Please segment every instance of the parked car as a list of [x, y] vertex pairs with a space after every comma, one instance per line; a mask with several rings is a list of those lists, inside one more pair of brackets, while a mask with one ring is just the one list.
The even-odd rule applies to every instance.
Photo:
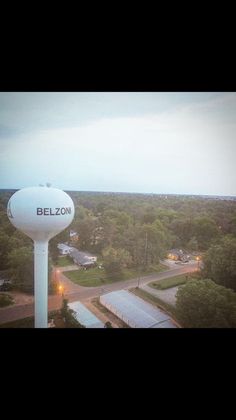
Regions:
[[12, 290], [13, 287], [11, 283], [12, 282], [6, 281], [0, 286], [0, 291], [8, 291]]

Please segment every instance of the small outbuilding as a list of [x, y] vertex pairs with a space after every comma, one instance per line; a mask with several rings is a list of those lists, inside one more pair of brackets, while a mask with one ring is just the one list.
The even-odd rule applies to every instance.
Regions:
[[73, 310], [73, 317], [82, 325], [87, 328], [104, 328], [104, 324], [89, 310], [80, 302], [76, 301], [68, 304], [69, 308]]
[[68, 245], [63, 243], [59, 243], [57, 246], [57, 248], [58, 248], [61, 255], [69, 255], [70, 253], [74, 248], [69, 246]]

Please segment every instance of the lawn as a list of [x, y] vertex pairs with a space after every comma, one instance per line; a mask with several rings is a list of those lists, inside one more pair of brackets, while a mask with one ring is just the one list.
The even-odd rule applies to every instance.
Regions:
[[148, 285], [149, 286], [155, 289], [162, 290], [168, 289], [170, 288], [184, 284], [189, 280], [193, 278], [191, 276], [186, 274], [187, 275], [181, 275], [169, 278], [164, 279], [157, 282], [153, 282]]
[[[129, 279], [138, 278], [139, 274], [139, 271], [135, 269], [127, 269], [123, 270], [122, 274], [116, 279], [111, 278], [106, 274], [105, 270], [102, 270], [97, 267], [86, 270], [79, 270], [64, 272], [63, 274], [75, 283], [85, 287], [95, 287], [100, 286], [106, 284], [113, 283], [116, 281], [128, 280]], [[151, 267], [149, 270], [141, 272], [141, 276], [144, 276], [153, 273], [164, 271], [167, 269], [164, 265], [159, 264], [159, 265]]]
[[75, 264], [74, 263], [73, 261], [70, 257], [66, 256], [62, 256], [64, 257], [60, 257], [59, 256], [58, 261], [56, 265], [58, 267], [63, 267], [71, 265]]
[[30, 317], [29, 317], [27, 318], [26, 318], [10, 322], [3, 324], [0, 325], [0, 328], [34, 328], [34, 318]]
[[14, 300], [10, 295], [6, 294], [0, 294], [0, 307], [5, 307], [10, 305], [14, 303]]
[[[10, 322], [4, 324], [0, 324], [0, 328], [34, 328], [34, 317], [26, 317], [28, 318], [24, 318]], [[52, 317], [53, 318], [56, 326], [56, 328], [64, 328], [64, 323], [60, 318], [60, 311], [58, 310], [53, 310], [55, 311], [50, 311], [48, 315], [48, 319], [49, 321]]]

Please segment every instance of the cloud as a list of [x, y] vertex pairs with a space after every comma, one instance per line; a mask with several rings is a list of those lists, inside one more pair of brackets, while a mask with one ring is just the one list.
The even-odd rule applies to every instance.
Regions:
[[[68, 189], [84, 189], [132, 191], [228, 194], [235, 194], [236, 177], [234, 165], [234, 157], [236, 153], [235, 140], [236, 121], [233, 112], [230, 118], [224, 111], [226, 106], [232, 111], [236, 102], [236, 95], [225, 94], [201, 103], [177, 106], [168, 111], [146, 114], [139, 116], [127, 116], [105, 117], [85, 122], [76, 127], [44, 129], [30, 132], [21, 136], [18, 141], [4, 142], [4, 177], [14, 174], [16, 180], [25, 179], [30, 182], [24, 174], [31, 174], [31, 182], [41, 183], [49, 180], [56, 186]], [[0, 172], [3, 177], [3, 166]]]

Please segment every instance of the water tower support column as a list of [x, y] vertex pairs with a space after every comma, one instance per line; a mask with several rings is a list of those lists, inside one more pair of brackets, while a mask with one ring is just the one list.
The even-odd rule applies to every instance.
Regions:
[[35, 328], [48, 328], [48, 241], [34, 241], [34, 271], [35, 305]]

